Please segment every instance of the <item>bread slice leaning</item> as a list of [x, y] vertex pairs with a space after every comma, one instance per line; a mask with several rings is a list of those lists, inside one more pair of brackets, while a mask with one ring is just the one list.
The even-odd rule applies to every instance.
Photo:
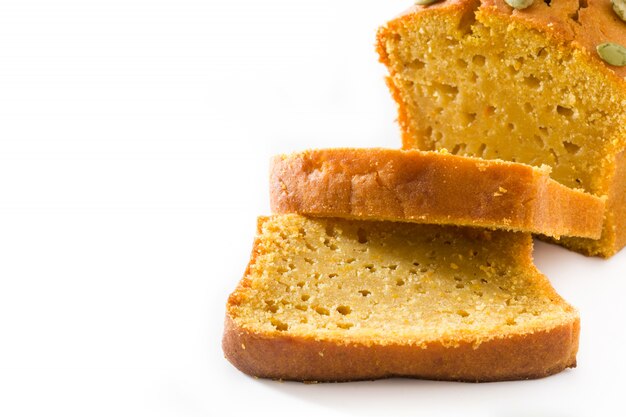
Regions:
[[486, 227], [534, 233], [553, 237], [572, 236], [599, 238], [602, 230], [605, 205], [604, 199], [566, 187], [551, 179], [549, 167], [537, 168], [524, 164], [459, 156], [438, 152], [407, 151], [391, 149], [321, 149], [274, 157], [272, 161], [270, 178], [271, 206], [273, 211], [279, 213], [296, 213], [325, 217], [337, 217]]
[[228, 300], [223, 345], [226, 358], [242, 371], [253, 376], [300, 381], [343, 381], [384, 378], [392, 376], [465, 381], [494, 381], [544, 377], [575, 366], [579, 331], [579, 314], [557, 294], [546, 279], [531, 263], [532, 240], [529, 234], [435, 225], [311, 218], [290, 214], [260, 218], [251, 259], [243, 278]]

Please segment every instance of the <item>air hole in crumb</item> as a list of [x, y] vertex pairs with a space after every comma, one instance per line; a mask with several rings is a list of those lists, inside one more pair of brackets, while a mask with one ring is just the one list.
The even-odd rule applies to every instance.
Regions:
[[352, 309], [348, 306], [343, 305], [338, 307], [336, 309], [339, 313], [343, 315], [347, 315], [351, 313]]
[[527, 102], [523, 104], [523, 107], [525, 112], [527, 113], [531, 113], [533, 110], [533, 108], [531, 104]]
[[463, 123], [467, 126], [474, 122], [476, 118], [477, 114], [473, 112], [462, 112], [461, 115]]
[[367, 290], [360, 290], [359, 293], [364, 297], [370, 296], [371, 292]]
[[466, 144], [464, 143], [459, 143], [461, 144], [456, 144], [453, 148], [451, 152], [452, 154], [456, 155], [465, 150], [466, 146]]
[[330, 278], [334, 278], [338, 276], [338, 274], [334, 273], [332, 273], [327, 276]]
[[336, 244], [331, 242], [327, 237], [325, 240], [324, 238], [324, 245], [328, 247], [330, 249], [334, 251], [338, 249], [337, 245]]
[[297, 284], [297, 286], [301, 288], [305, 286], [305, 282], [303, 281], [299, 281]]
[[549, 131], [547, 127], [543, 126], [539, 126], [538, 128], [541, 134], [545, 136], [547, 136], [549, 133]]
[[467, 61], [464, 60], [460, 58], [459, 57], [456, 61], [457, 67], [463, 69], [467, 68], [468, 64]]
[[281, 321], [274, 318], [273, 317], [270, 321], [273, 327], [274, 326], [277, 330], [281, 331], [285, 331], [288, 330], [288, 325], [285, 323]]
[[375, 266], [372, 264], [367, 264], [366, 266], [365, 264], [365, 269], [369, 270], [371, 272], [375, 272], [376, 270]]
[[276, 313], [278, 310], [278, 306], [276, 305], [269, 305], [265, 308], [269, 311], [273, 313]]
[[424, 61], [421, 60], [416, 58], [407, 65], [411, 70], [416, 70], [423, 69], [425, 65]]
[[417, 270], [415, 269], [410, 269], [409, 271], [409, 275], [410, 274], [416, 275], [417, 274]]
[[468, 317], [469, 315], [469, 313], [467, 311], [463, 310], [459, 310], [455, 313], [458, 315], [462, 317]]
[[306, 258], [305, 256], [304, 261], [309, 264], [313, 264], [315, 262], [310, 258]]
[[346, 260], [345, 263], [350, 264], [356, 261], [356, 259], [354, 258], [350, 258]]
[[494, 114], [496, 109], [495, 106], [491, 105], [490, 105], [485, 108], [485, 112], [484, 112], [486, 116], [490, 116]]
[[476, 156], [481, 157], [483, 157], [485, 153], [486, 149], [486, 145], [485, 143], [481, 143], [481, 144], [477, 150], [476, 155]]
[[574, 115], [574, 110], [570, 108], [559, 105], [557, 105], [556, 110], [559, 115], [570, 118]]
[[433, 84], [436, 89], [438, 93], [451, 97], [451, 98], [457, 96], [459, 91], [457, 87], [452, 85], [441, 83], [433, 83]]
[[336, 236], [336, 232], [333, 224], [327, 224], [325, 228], [325, 232], [327, 236], [331, 237], [335, 237]]
[[303, 304], [299, 304], [295, 306], [295, 308], [302, 311], [306, 311], [308, 308], [309, 307]]
[[508, 123], [507, 126], [508, 130], [513, 131], [515, 129], [515, 125], [512, 123]]
[[512, 326], [510, 325], [515, 325], [517, 324], [514, 318], [508, 318], [506, 321], [506, 325]]
[[424, 134], [426, 137], [430, 137], [432, 136], [432, 132], [433, 130], [431, 126], [428, 126], [425, 131]]
[[481, 291], [474, 291], [474, 294], [480, 297], [483, 297], [483, 292]]
[[540, 47], [542, 48], [539, 48], [536, 54], [538, 58], [546, 58], [549, 54], [546, 48], [544, 47]]
[[464, 284], [460, 283], [458, 284], [456, 284], [456, 288], [459, 289], [463, 289], [465, 287]]
[[397, 269], [398, 265], [394, 264], [390, 265], [384, 267], [394, 271]]
[[542, 149], [545, 147], [545, 143], [543, 139], [538, 135], [534, 135], [533, 138], [535, 142], [536, 146]]
[[458, 282], [462, 281], [462, 278], [458, 276], [456, 276], [455, 275], [454, 280]]
[[472, 63], [477, 66], [481, 67], [485, 65], [486, 59], [484, 56], [480, 55], [475, 55], [472, 59]]
[[404, 280], [399, 278], [400, 279], [396, 279], [396, 285], [398, 286], [402, 286], [406, 283], [405, 282]]
[[483, 278], [481, 280], [482, 283], [487, 284], [488, 282], [488, 280]]
[[536, 77], [532, 75], [525, 77], [523, 82], [526, 87], [533, 89], [538, 89], [541, 85], [541, 80]]
[[306, 294], [304, 294], [301, 296], [301, 300], [304, 301], [308, 301], [310, 299], [310, 295]]
[[358, 228], [357, 233], [358, 242], [362, 244], [364, 244], [368, 243], [368, 239], [367, 234], [365, 230], [361, 228]]
[[323, 315], [330, 315], [330, 313], [328, 309], [323, 307], [316, 307], [315, 310], [318, 314]]
[[565, 149], [569, 154], [573, 155], [577, 154], [580, 150], [581, 149], [580, 146], [568, 141], [563, 141], [563, 145]]
[[352, 323], [337, 323], [337, 327], [347, 330], [354, 326]]

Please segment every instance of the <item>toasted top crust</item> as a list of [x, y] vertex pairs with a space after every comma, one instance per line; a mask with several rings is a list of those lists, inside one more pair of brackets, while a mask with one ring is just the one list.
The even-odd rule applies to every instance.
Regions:
[[596, 53], [596, 46], [605, 42], [612, 42], [626, 46], [626, 22], [622, 21], [613, 11], [610, 0], [552, 0], [549, 5], [543, 1], [537, 0], [528, 8], [521, 10], [514, 9], [501, 0], [449, 0], [426, 6], [414, 5], [388, 24], [400, 24], [405, 19], [410, 19], [428, 11], [445, 12], [474, 9], [478, 13], [509, 18], [513, 21], [520, 23], [544, 33], [565, 46], [577, 48], [590, 58], [598, 63], [601, 68], [626, 86], [622, 77], [626, 77], [626, 67], [617, 67], [606, 64]]
[[459, 156], [440, 152], [425, 152], [414, 150], [372, 149], [325, 149], [278, 156], [272, 159], [270, 186], [272, 211], [279, 213], [298, 213], [310, 215], [475, 226], [531, 232], [552, 236], [571, 235], [576, 236], [599, 237], [602, 229], [604, 200], [576, 190], [569, 189], [549, 178], [549, 167], [537, 168], [524, 164]]

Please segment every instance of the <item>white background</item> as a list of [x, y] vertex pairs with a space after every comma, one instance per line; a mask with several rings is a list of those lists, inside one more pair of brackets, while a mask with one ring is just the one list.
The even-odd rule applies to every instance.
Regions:
[[259, 380], [242, 375], [225, 360], [220, 347], [225, 300], [245, 270], [258, 214], [268, 214], [267, 171], [271, 154], [314, 147], [345, 146], [400, 146], [395, 109], [383, 81], [385, 70], [378, 62], [373, 47], [376, 27], [410, 5], [411, 1], [193, 1], [173, 0], [33, 1], [0, 1], [0, 416], [130, 416], [307, 415], [323, 416], [348, 415], [579, 416], [623, 413], [625, 335], [626, 251], [608, 261], [589, 259], [546, 244], [537, 244], [535, 259], [564, 297], [581, 310], [582, 334], [578, 368], [543, 380], [485, 384], [465, 384], [408, 380], [308, 385]]

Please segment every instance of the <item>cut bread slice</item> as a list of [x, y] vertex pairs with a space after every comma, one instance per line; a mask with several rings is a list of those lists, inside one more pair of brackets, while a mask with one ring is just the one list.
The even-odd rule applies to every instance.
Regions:
[[544, 377], [575, 366], [579, 332], [579, 314], [555, 292], [548, 281], [531, 263], [532, 240], [528, 234], [448, 226], [312, 218], [290, 214], [260, 218], [252, 256], [244, 277], [228, 300], [223, 345], [225, 355], [238, 369], [253, 376], [302, 381], [343, 381], [383, 378], [392, 376], [465, 381], [493, 381]]
[[473, 226], [530, 232], [554, 237], [567, 236], [600, 238], [604, 216], [604, 200], [581, 191], [568, 188], [551, 179], [549, 167], [536, 168], [525, 164], [458, 156], [446, 153], [388, 149], [325, 149], [278, 156], [272, 159], [270, 182], [272, 210], [277, 213], [296, 213], [318, 216], [417, 222], [422, 223]]

